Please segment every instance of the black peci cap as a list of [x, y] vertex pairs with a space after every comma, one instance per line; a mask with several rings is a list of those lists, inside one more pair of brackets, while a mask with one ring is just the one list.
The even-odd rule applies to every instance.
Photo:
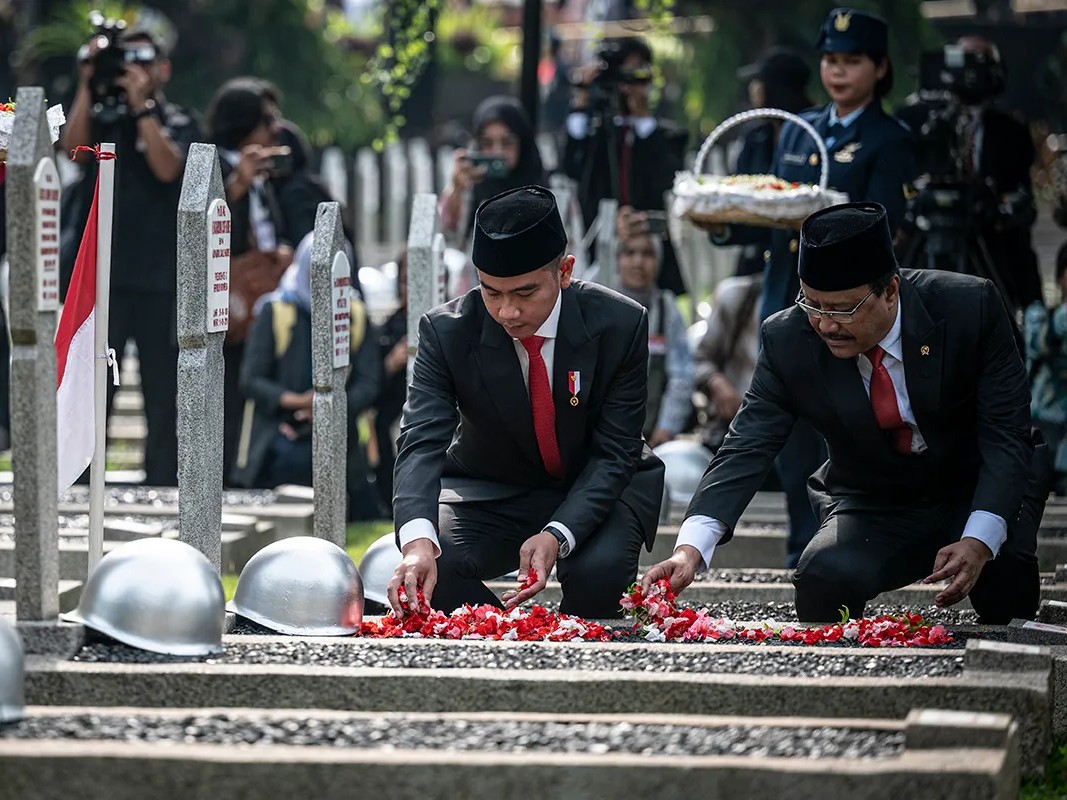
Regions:
[[798, 271], [800, 280], [807, 286], [818, 291], [832, 292], [849, 290], [872, 283], [897, 268], [885, 207], [875, 203], [851, 203], [830, 207], [810, 215], [801, 228]]
[[533, 185], [507, 191], [483, 202], [476, 211], [473, 237], [472, 260], [477, 269], [491, 276], [506, 278], [526, 274], [545, 266], [565, 252], [568, 240], [553, 193], [544, 187]]
[[881, 17], [864, 11], [844, 7], [833, 9], [825, 20], [819, 34], [817, 47], [820, 52], [833, 52], [875, 54], [881, 55], [888, 53], [888, 29], [886, 23]]

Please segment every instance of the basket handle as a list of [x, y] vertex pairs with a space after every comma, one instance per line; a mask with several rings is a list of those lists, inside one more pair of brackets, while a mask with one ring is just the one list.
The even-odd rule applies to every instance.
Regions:
[[821, 170], [819, 184], [821, 190], [826, 191], [828, 182], [828, 154], [825, 143], [814, 127], [801, 117], [781, 109], [761, 108], [739, 113], [725, 120], [712, 131], [702, 145], [696, 156], [693, 171], [694, 175], [701, 175], [705, 158], [717, 141], [727, 131], [746, 122], [757, 119], [779, 119], [794, 123], [803, 130], [814, 140], [819, 152]]

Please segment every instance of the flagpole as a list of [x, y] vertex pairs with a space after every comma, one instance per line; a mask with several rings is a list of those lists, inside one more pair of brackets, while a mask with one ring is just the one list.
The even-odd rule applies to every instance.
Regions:
[[[103, 532], [106, 438], [106, 399], [109, 368], [107, 355], [108, 349], [109, 301], [114, 201], [114, 158], [99, 159], [98, 213], [94, 345], [94, 410], [95, 444], [91, 463], [90, 478], [88, 550], [88, 571], [90, 575], [103, 556]], [[100, 144], [100, 152], [114, 154], [116, 146], [112, 143]]]

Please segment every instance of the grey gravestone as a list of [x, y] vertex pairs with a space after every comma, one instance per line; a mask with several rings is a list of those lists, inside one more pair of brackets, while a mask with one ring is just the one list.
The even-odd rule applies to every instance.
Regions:
[[444, 246], [443, 236], [436, 231], [437, 219], [437, 199], [435, 194], [422, 193], [416, 195], [413, 202], [408, 241], [408, 329], [409, 353], [413, 355], [417, 345], [419, 318], [432, 308], [445, 301], [445, 273], [442, 261]]
[[346, 511], [347, 403], [346, 384], [349, 366], [349, 297], [350, 267], [344, 253], [344, 241], [339, 205], [335, 202], [319, 204], [315, 224], [311, 266], [312, 329], [313, 434], [314, 535], [344, 548]]
[[56, 309], [40, 311], [38, 301], [37, 234], [34, 175], [41, 160], [54, 158], [47, 125], [44, 90], [36, 87], [18, 88], [16, 100], [17, 112], [7, 158], [7, 238], [10, 267], [11, 409], [12, 458], [14, 466], [14, 512], [16, 520], [16, 614], [19, 621], [55, 621], [59, 612], [59, 563], [57, 517], [57, 458], [56, 361], [54, 343], [56, 324]]
[[218, 238], [209, 234], [209, 212], [226, 196], [214, 145], [193, 143], [187, 159], [177, 217], [177, 330], [179, 349], [178, 372], [179, 519], [180, 539], [201, 551], [217, 569], [221, 569], [224, 365], [222, 349], [225, 337], [225, 324], [211, 324], [217, 332], [209, 332], [208, 308], [220, 306], [222, 291], [228, 296], [229, 231], [225, 230], [225, 281], [226, 287], [214, 286], [216, 275], [208, 276], [209, 261], [213, 260], [209, 247], [219, 244]]

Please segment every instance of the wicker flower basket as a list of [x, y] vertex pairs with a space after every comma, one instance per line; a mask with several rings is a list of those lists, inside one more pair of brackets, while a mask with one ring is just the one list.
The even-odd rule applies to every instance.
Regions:
[[[779, 109], [757, 109], [732, 116], [715, 128], [707, 138], [697, 154], [693, 172], [679, 172], [674, 181], [674, 213], [705, 229], [726, 224], [740, 224], [778, 228], [799, 228], [806, 217], [823, 208], [848, 201], [848, 195], [828, 188], [828, 154], [825, 143], [813, 126], [801, 117]], [[736, 126], [758, 119], [779, 119], [795, 123], [815, 141], [819, 153], [820, 175], [819, 185], [789, 184], [783, 188], [772, 186], [781, 180], [773, 176], [718, 176], [702, 174], [705, 158], [722, 135]]]

